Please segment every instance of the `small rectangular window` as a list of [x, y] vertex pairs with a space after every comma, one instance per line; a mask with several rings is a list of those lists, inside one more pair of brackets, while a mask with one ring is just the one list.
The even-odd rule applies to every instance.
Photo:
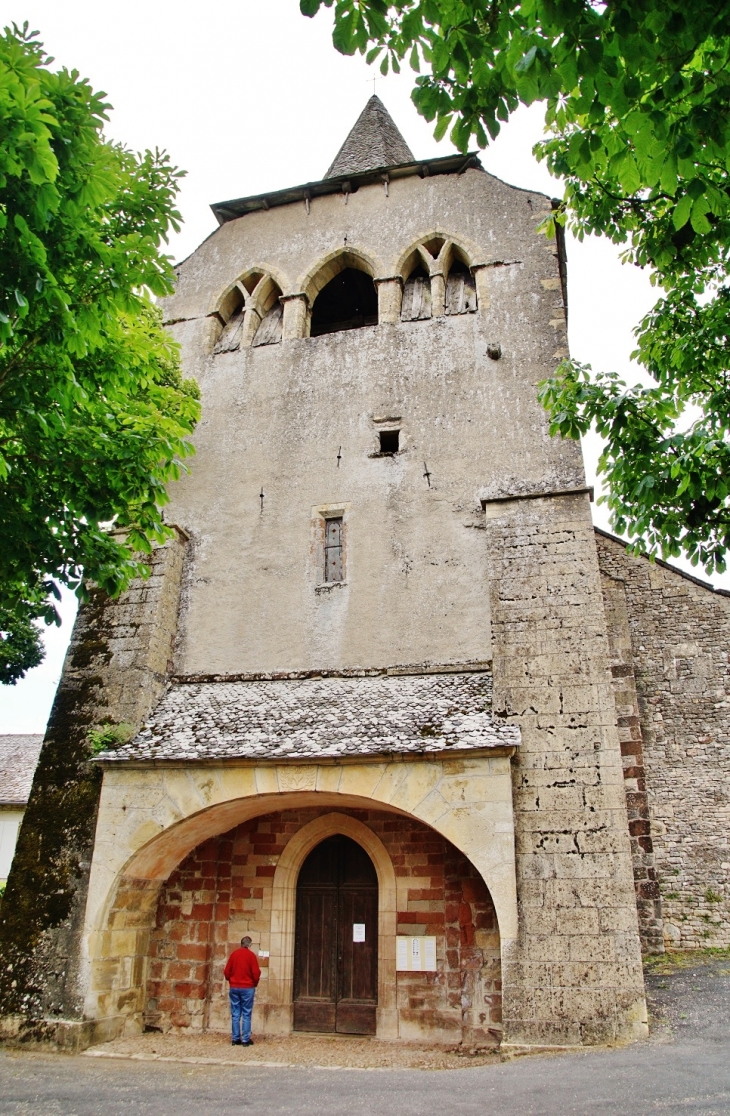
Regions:
[[343, 580], [343, 562], [342, 558], [343, 542], [343, 517], [334, 517], [325, 519], [325, 582], [338, 582]]
[[399, 430], [382, 430], [379, 432], [380, 444], [380, 452], [384, 454], [394, 454], [399, 452]]

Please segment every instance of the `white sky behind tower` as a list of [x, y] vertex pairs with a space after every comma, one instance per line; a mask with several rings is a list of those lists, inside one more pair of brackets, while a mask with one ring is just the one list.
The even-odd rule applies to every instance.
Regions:
[[[321, 179], [373, 90], [382, 99], [417, 159], [445, 155], [454, 150], [447, 140], [435, 143], [431, 126], [419, 117], [409, 97], [414, 75], [410, 69], [383, 79], [360, 58], [342, 58], [331, 45], [331, 11], [321, 12], [313, 21], [300, 16], [297, 0], [244, 0], [220, 7], [195, 0], [131, 0], [115, 5], [88, 0], [4, 0], [2, 24], [30, 22], [58, 64], [77, 69], [98, 90], [104, 90], [114, 108], [106, 134], [136, 150], [158, 147], [168, 149], [174, 162], [187, 171], [178, 202], [186, 224], [169, 244], [174, 260], [185, 258], [216, 226], [209, 203]], [[572, 356], [600, 368], [616, 370], [634, 382], [639, 376], [628, 360], [634, 346], [632, 330], [657, 297], [646, 273], [620, 264], [616, 247], [592, 238], [582, 244], [569, 240], [569, 337]], [[43, 731], [59, 676], [75, 610], [73, 598], [65, 598], [63, 628], [46, 630], [47, 660], [14, 687], [0, 687], [0, 733]], [[539, 106], [519, 110], [480, 159], [487, 170], [512, 184], [559, 196], [562, 188], [532, 156], [531, 147], [542, 135], [542, 112]], [[596, 439], [584, 445], [589, 483], [595, 483]], [[606, 511], [593, 505], [595, 523], [607, 527]], [[730, 587], [730, 575], [715, 582]]]

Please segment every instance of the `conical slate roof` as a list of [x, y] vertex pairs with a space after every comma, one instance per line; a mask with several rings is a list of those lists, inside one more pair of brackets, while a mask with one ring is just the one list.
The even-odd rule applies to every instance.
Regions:
[[325, 179], [343, 175], [360, 173], [380, 168], [415, 162], [415, 158], [381, 100], [373, 94], [325, 175]]

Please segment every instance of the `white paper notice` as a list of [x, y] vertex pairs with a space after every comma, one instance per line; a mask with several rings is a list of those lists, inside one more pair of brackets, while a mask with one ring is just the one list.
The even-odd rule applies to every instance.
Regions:
[[397, 936], [396, 941], [396, 971], [415, 972], [436, 971], [437, 967], [436, 958], [436, 938], [431, 936], [419, 936], [415, 937]]
[[354, 923], [353, 926], [353, 942], [365, 942], [365, 924]]

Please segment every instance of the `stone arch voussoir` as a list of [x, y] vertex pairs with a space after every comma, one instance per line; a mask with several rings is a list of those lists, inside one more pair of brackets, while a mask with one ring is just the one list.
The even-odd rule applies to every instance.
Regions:
[[231, 315], [246, 299], [250, 299], [252, 291], [248, 291], [249, 281], [252, 277], [260, 276], [262, 281], [268, 278], [272, 284], [275, 284], [283, 296], [291, 292], [291, 286], [288, 277], [278, 268], [268, 263], [260, 263], [247, 268], [226, 285], [218, 294], [213, 296], [209, 313], [217, 315], [224, 322], [228, 320]]
[[378, 990], [377, 1031], [379, 1038], [397, 1037], [397, 1008], [395, 996], [395, 949], [397, 925], [396, 876], [389, 854], [378, 837], [367, 825], [345, 814], [330, 812], [322, 815], [303, 827], [289, 841], [278, 862], [273, 882], [269, 1006], [270, 1020], [277, 1030], [287, 1034], [291, 1027], [292, 999], [294, 964], [296, 888], [299, 871], [308, 854], [323, 840], [336, 834], [347, 836], [357, 842], [369, 855], [374, 865], [378, 879]]
[[[200, 772], [197, 777], [174, 769], [156, 776], [161, 794], [151, 813], [148, 798], [137, 799], [135, 782], [121, 772], [105, 788], [102, 810], [107, 813], [114, 840], [97, 842], [87, 904], [85, 931], [89, 975], [86, 1017], [139, 1029], [142, 1016], [149, 937], [162, 884], [198, 845], [258, 816], [287, 808], [314, 807], [331, 820], [342, 809], [380, 809], [427, 824], [461, 851], [480, 874], [493, 899], [504, 960], [517, 935], [517, 909], [509, 760], [504, 758], [475, 781], [445, 770], [440, 763], [369, 765], [339, 768], [282, 765]], [[374, 834], [367, 837], [349, 817], [346, 822], [321, 820], [291, 847], [280, 873], [281, 886], [291, 887], [295, 864], [326, 834], [321, 826], [343, 824], [345, 834], [360, 842], [373, 858], [384, 895], [383, 918], [390, 918], [393, 877]], [[474, 815], [463, 809], [464, 789], [486, 777], [491, 781], [486, 805]], [[278, 979], [289, 979], [285, 950], [278, 965]], [[381, 1034], [391, 1031], [384, 997], [386, 1011], [379, 1025]], [[280, 922], [280, 934], [293, 932]], [[384, 950], [384, 966], [390, 956]], [[392, 926], [388, 932], [394, 946]]]
[[347, 246], [335, 250], [318, 260], [298, 282], [297, 289], [306, 296], [310, 308], [320, 291], [345, 268], [350, 267], [363, 271], [374, 279], [384, 274], [381, 259], [357, 246]]
[[425, 246], [435, 240], [442, 240], [444, 245], [440, 252], [443, 254], [441, 270], [447, 273], [451, 260], [455, 254], [468, 268], [480, 263], [479, 250], [475, 244], [463, 237], [454, 235], [438, 226], [428, 230], [411, 242], [409, 246], [400, 253], [393, 266], [392, 274], [401, 276], [403, 281], [407, 280], [410, 273], [419, 263], [429, 268], [429, 252], [424, 253]]

